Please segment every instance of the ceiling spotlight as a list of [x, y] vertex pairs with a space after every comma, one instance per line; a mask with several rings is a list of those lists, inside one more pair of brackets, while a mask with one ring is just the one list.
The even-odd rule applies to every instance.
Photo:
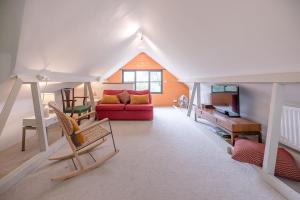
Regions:
[[47, 81], [50, 79], [46, 76], [41, 74], [37, 74], [36, 77], [39, 81]]
[[97, 82], [100, 82], [101, 78], [100, 76], [97, 76], [96, 79]]

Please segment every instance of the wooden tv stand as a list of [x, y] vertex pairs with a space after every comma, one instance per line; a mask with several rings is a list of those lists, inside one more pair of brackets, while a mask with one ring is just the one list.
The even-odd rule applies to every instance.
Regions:
[[227, 132], [231, 134], [231, 144], [234, 145], [234, 138], [239, 136], [240, 135], [257, 135], [258, 139], [258, 142], [262, 143], [261, 134], [261, 124], [257, 123], [241, 117], [230, 117], [226, 115], [216, 111], [215, 109], [211, 109], [203, 108], [205, 109], [196, 108], [195, 111], [195, 121], [197, 121], [197, 117], [204, 119], [208, 121]]

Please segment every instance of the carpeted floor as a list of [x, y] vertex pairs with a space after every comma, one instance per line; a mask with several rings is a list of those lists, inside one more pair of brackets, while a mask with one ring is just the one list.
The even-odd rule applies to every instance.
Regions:
[[[156, 108], [153, 122], [145, 121], [113, 121], [113, 128], [117, 145], [121, 152], [100, 167], [86, 174], [63, 182], [50, 182], [51, 177], [60, 174], [73, 168], [71, 160], [59, 163], [45, 162], [39, 170], [29, 175], [15, 186], [1, 196], [0, 199], [10, 200], [14, 199], [31, 200], [37, 199], [42, 200], [50, 199], [61, 200], [83, 200], [97, 199], [106, 200], [198, 200], [206, 199], [239, 200], [269, 200], [285, 199], [263, 181], [259, 176], [255, 168], [250, 165], [237, 162], [231, 159], [225, 150], [226, 142], [214, 136], [205, 128], [189, 119], [179, 111], [173, 108]], [[98, 148], [93, 154], [98, 156], [112, 148], [111, 141], [107, 141], [103, 146]], [[91, 158], [85, 156], [87, 162], [92, 162]]]
[[[22, 146], [21, 142], [19, 142], [9, 147], [4, 150], [0, 151], [0, 178], [4, 177], [6, 175], [10, 172], [18, 167], [28, 160], [36, 155], [40, 152], [39, 145], [39, 140], [38, 135], [35, 130], [27, 130], [26, 136], [25, 151], [21, 151], [21, 146]], [[49, 145], [53, 144], [54, 143], [59, 139], [61, 138], [61, 129], [58, 124], [55, 124], [49, 127], [48, 128], [48, 141]], [[21, 130], [20, 129], [20, 139], [22, 136]]]

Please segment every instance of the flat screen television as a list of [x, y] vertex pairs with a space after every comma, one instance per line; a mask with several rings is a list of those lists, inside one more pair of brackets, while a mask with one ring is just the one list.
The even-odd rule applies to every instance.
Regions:
[[240, 115], [239, 96], [239, 87], [236, 85], [212, 85], [211, 90], [211, 100], [212, 104], [217, 111], [227, 115], [231, 117], [239, 117]]

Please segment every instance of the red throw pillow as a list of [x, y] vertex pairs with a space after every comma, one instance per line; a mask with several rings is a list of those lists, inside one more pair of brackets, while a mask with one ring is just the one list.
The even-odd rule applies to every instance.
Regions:
[[125, 89], [123, 92], [117, 95], [120, 101], [124, 104], [125, 104], [129, 103], [130, 99], [130, 95]]
[[[232, 155], [232, 158], [238, 161], [257, 165], [258, 166], [262, 167], [263, 163], [264, 151], [265, 145], [254, 141], [243, 139], [239, 139], [237, 140], [236, 140]], [[275, 175], [278, 176], [298, 181], [300, 181], [300, 169], [298, 168], [296, 163], [293, 157], [289, 152], [282, 148], [278, 148], [277, 155], [277, 159], [275, 169]]]
[[300, 169], [298, 168], [296, 163], [293, 157], [289, 152], [282, 148], [278, 148], [276, 164], [275, 171], [275, 175], [286, 178], [291, 179], [296, 181], [300, 181]]
[[247, 163], [254, 164], [261, 167], [263, 163], [264, 151], [265, 145], [260, 143], [255, 142], [250, 140], [243, 139], [239, 139], [235, 141], [235, 144], [233, 149], [232, 158], [238, 161]]

